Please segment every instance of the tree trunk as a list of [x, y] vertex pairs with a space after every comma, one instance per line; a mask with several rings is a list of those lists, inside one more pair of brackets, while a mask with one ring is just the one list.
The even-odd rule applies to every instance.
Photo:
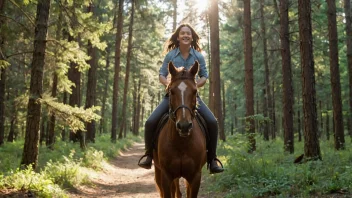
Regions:
[[318, 137], [320, 138], [323, 133], [323, 115], [322, 102], [323, 101], [319, 100], [320, 117], [319, 121], [320, 119], [319, 125], [320, 123], [320, 129], [318, 131]]
[[348, 122], [350, 127], [349, 128], [349, 133], [352, 138], [352, 30], [351, 23], [352, 25], [351, 11], [350, 0], [344, 0], [344, 6], [346, 23], [345, 32], [346, 30], [346, 35], [347, 55], [347, 63], [349, 78], [349, 107]]
[[316, 101], [315, 78], [314, 66], [312, 34], [311, 17], [311, 4], [310, 0], [299, 0], [298, 3], [299, 27], [300, 48], [302, 71], [302, 90], [303, 104], [304, 126], [304, 155], [307, 160], [321, 159], [321, 155], [318, 137], [317, 136], [317, 120]]
[[109, 76], [110, 54], [111, 47], [109, 44], [106, 51], [106, 61], [105, 72], [104, 77], [105, 75], [105, 82], [103, 94], [102, 105], [101, 112], [100, 129], [99, 128], [100, 134], [104, 132], [105, 130], [105, 126], [104, 128], [105, 122], [104, 124], [105, 118], [106, 102], [107, 94], [109, 86]]
[[248, 152], [251, 153], [256, 150], [255, 134], [255, 130], [254, 119], [249, 117], [254, 115], [254, 94], [253, 71], [253, 59], [252, 55], [253, 51], [252, 47], [251, 24], [251, 6], [250, 1], [244, 1], [244, 40], [245, 72], [245, 89], [246, 105], [245, 103], [246, 109], [246, 130], [248, 134], [249, 142], [249, 148]]
[[339, 60], [338, 53], [338, 37], [337, 33], [336, 14], [336, 7], [335, 0], [326, 0], [328, 6], [328, 10], [327, 14], [329, 27], [329, 44], [330, 66], [330, 77], [332, 93], [333, 113], [333, 118], [335, 125], [334, 124], [335, 130], [335, 137], [334, 135], [335, 149], [337, 150], [344, 149], [345, 140], [344, 135], [343, 119], [342, 112], [341, 90], [340, 79], [339, 63], [338, 58]]
[[[272, 120], [273, 124], [272, 123], [272, 128], [271, 133], [272, 139], [275, 139], [276, 137], [276, 133], [277, 129], [276, 124], [277, 126], [276, 121], [276, 103], [275, 99], [273, 100], [272, 101], [272, 118], [271, 116]], [[273, 85], [272, 86], [272, 95], [274, 99], [275, 97], [275, 81], [272, 81]]]
[[[66, 128], [64, 127], [61, 132], [61, 140], [64, 141], [66, 140]], [[64, 92], [63, 95], [63, 104], [67, 104], [67, 92]]]
[[[52, 150], [54, 149], [55, 137], [55, 123], [56, 121], [55, 114], [53, 111], [52, 113], [49, 119], [50, 119], [48, 126], [48, 139], [47, 146]], [[58, 76], [56, 72], [56, 71], [54, 71], [53, 78], [52, 93], [52, 97], [55, 98], [56, 98], [57, 94], [58, 78]]]
[[[88, 41], [88, 55], [92, 58], [87, 62], [90, 66], [89, 70], [88, 71], [87, 90], [86, 95], [86, 100], [85, 109], [90, 108], [96, 105], [96, 89], [97, 79], [96, 75], [97, 71], [97, 59], [96, 54], [97, 48], [93, 47], [91, 41]], [[96, 124], [95, 120], [90, 121], [92, 122], [87, 123], [86, 127], [87, 129], [87, 141], [94, 143], [95, 141], [95, 136], [96, 130], [95, 126]], [[93, 8], [94, 6], [92, 2], [91, 2], [88, 7], [88, 12], [90, 12], [94, 14]]]
[[132, 48], [133, 42], [132, 44], [133, 32], [133, 25], [135, 8], [135, 4], [134, 0], [131, 0], [131, 4], [132, 4], [130, 20], [129, 29], [128, 45], [127, 54], [127, 59], [125, 76], [124, 91], [123, 97], [122, 114], [122, 121], [120, 125], [119, 139], [122, 139], [122, 136], [123, 132], [126, 133], [126, 124], [127, 120], [126, 118], [127, 98], [127, 93], [129, 85], [129, 79], [131, 63], [132, 53]]
[[[133, 107], [132, 124], [132, 131], [133, 135], [136, 135], [136, 131], [137, 125], [136, 127], [137, 121], [137, 111], [138, 105], [137, 100], [138, 90], [137, 85], [138, 87], [136, 80], [133, 80], [133, 94], [132, 92], [133, 98], [133, 102], [132, 109]], [[137, 78], [135, 74], [134, 79], [136, 79]]]
[[39, 142], [41, 146], [45, 140], [45, 143], [47, 143], [47, 139], [46, 139], [47, 137], [45, 131], [45, 126], [47, 122], [46, 116], [44, 114], [43, 116], [44, 112], [42, 112], [42, 118], [41, 116], [40, 127], [40, 134], [39, 138], [40, 136]]
[[[70, 68], [68, 73], [69, 75], [69, 80], [74, 84], [71, 88], [72, 92], [69, 98], [69, 105], [73, 107], [80, 107], [81, 105], [81, 98], [80, 100], [81, 94], [81, 74], [77, 67], [77, 64], [73, 62], [70, 63]], [[80, 142], [80, 147], [85, 150], [85, 133], [79, 130], [75, 132], [71, 131], [70, 134], [70, 140], [74, 142]], [[73, 41], [75, 39], [71, 36], [69, 36], [69, 41]]]
[[289, 6], [289, 0], [280, 0], [280, 19], [281, 29], [280, 33], [281, 47], [282, 65], [283, 81], [283, 102], [284, 108], [283, 106], [284, 132], [284, 145], [285, 151], [290, 153], [294, 153], [294, 143], [293, 120], [293, 88], [292, 83], [291, 60], [291, 56], [289, 36], [289, 18], [288, 14]]
[[327, 105], [326, 121], [326, 136], [327, 140], [330, 140], [330, 119], [328, 111], [329, 107], [329, 105]]
[[124, 0], [119, 0], [118, 15], [117, 24], [117, 28], [115, 44], [115, 59], [114, 74], [113, 95], [112, 117], [111, 140], [112, 142], [116, 142], [117, 137], [117, 133], [118, 109], [118, 102], [119, 82], [120, 63], [121, 61], [121, 43], [122, 39], [123, 21], [123, 8]]
[[37, 5], [37, 9], [34, 42], [34, 47], [33, 58], [31, 66], [31, 76], [28, 107], [27, 116], [26, 128], [26, 132], [21, 165], [29, 166], [30, 165], [35, 169], [37, 165], [38, 156], [39, 148], [39, 129], [41, 114], [41, 104], [37, 100], [41, 98], [42, 92], [43, 77], [44, 65], [45, 54], [46, 48], [46, 40], [48, 27], [48, 23], [50, 7], [50, 0], [39, 0]]
[[[1, 68], [0, 71], [1, 72], [0, 77], [0, 147], [4, 142], [4, 135], [5, 131], [4, 129], [5, 123], [5, 98], [6, 78], [6, 68]], [[5, 41], [5, 37], [4, 32], [1, 32], [0, 35], [0, 50], [5, 49], [4, 47]], [[5, 0], [0, 0], [0, 16], [1, 14], [2, 16], [5, 5]], [[5, 18], [1, 16], [0, 19], [0, 30], [5, 22]], [[0, 60], [5, 60], [4, 53], [3, 51], [0, 51]]]
[[139, 73], [138, 81], [137, 96], [137, 105], [136, 122], [135, 135], [139, 136], [139, 128], [142, 117], [140, 116], [141, 114], [141, 79], [140, 70]]
[[[268, 60], [267, 44], [266, 29], [264, 15], [264, 0], [261, 0], [260, 4], [261, 22], [261, 31], [263, 39], [262, 41], [263, 43], [264, 62], [265, 70], [265, 81], [264, 98], [264, 102], [263, 100], [264, 107], [263, 112], [265, 117], [267, 117], [272, 114], [271, 113], [270, 111], [272, 110], [271, 104], [272, 104], [271, 94], [270, 89], [271, 91], [270, 85], [270, 81], [269, 77], [270, 73], [269, 69]], [[268, 122], [264, 122], [264, 140], [269, 140], [270, 127], [270, 123]]]
[[[221, 80], [222, 97], [222, 108], [223, 112], [221, 113], [223, 113], [222, 118], [223, 126], [223, 130], [221, 130], [225, 133], [225, 126], [226, 110], [226, 99], [225, 84], [224, 80]], [[225, 136], [225, 134], [223, 134], [224, 138]]]
[[221, 87], [220, 82], [220, 60], [219, 27], [219, 17], [218, 4], [218, 0], [211, 1], [209, 16], [210, 34], [211, 46], [211, 64], [210, 89], [209, 107], [214, 114], [217, 119], [219, 123], [219, 135], [221, 140], [225, 141], [226, 137], [224, 131], [224, 125], [222, 115]]
[[298, 119], [298, 123], [297, 121], [298, 127], [298, 141], [301, 142], [302, 140], [302, 129], [301, 131], [302, 128], [301, 123], [301, 119], [300, 110], [298, 110], [298, 117], [297, 115]]
[[[0, 146], [4, 143], [5, 125], [5, 102], [6, 76], [6, 68], [1, 68], [0, 71], [1, 72], [0, 77], [1, 78], [0, 81]], [[0, 54], [0, 60], [4, 60], [1, 53]], [[0, 49], [4, 49], [2, 46], [2, 45], [0, 42], [0, 48]], [[0, 41], [1, 42], [3, 37], [1, 39], [0, 37]]]
[[172, 1], [173, 5], [173, 31], [172, 29], [173, 33], [176, 29], [177, 23], [177, 0], [174, 0]]

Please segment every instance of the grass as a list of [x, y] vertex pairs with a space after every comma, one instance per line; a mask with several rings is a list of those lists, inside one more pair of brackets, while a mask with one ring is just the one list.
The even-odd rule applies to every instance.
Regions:
[[115, 144], [111, 143], [109, 134], [105, 134], [96, 138], [96, 143], [92, 144], [88, 144], [87, 148], [84, 152], [79, 148], [79, 144], [57, 141], [54, 146], [54, 150], [50, 150], [45, 146], [41, 146], [39, 150], [38, 167], [34, 172], [30, 167], [20, 171], [19, 167], [23, 149], [23, 141], [19, 141], [12, 143], [7, 143], [0, 148], [0, 193], [14, 192], [14, 194], [27, 191], [33, 193], [39, 197], [67, 197], [64, 189], [74, 186], [89, 182], [88, 176], [84, 174], [83, 167], [89, 168], [97, 170], [101, 169], [102, 163], [104, 161], [117, 156], [121, 150], [130, 146], [136, 141], [140, 141], [140, 137], [130, 135], [126, 138], [119, 140]]
[[279, 138], [273, 141], [263, 141], [257, 137], [257, 151], [252, 154], [247, 154], [247, 138], [242, 135], [228, 136], [227, 142], [223, 142], [219, 145], [218, 152], [220, 158], [225, 164], [225, 172], [212, 176], [205, 174], [207, 190], [219, 192], [225, 197], [320, 197], [334, 195], [352, 197], [352, 148], [350, 144], [346, 143], [346, 149], [341, 151], [334, 151], [333, 142], [320, 141], [321, 152], [323, 161], [312, 161], [298, 165], [293, 163], [295, 158], [304, 152], [304, 148], [303, 142], [295, 142], [295, 155], [284, 153], [283, 144], [283, 140]]

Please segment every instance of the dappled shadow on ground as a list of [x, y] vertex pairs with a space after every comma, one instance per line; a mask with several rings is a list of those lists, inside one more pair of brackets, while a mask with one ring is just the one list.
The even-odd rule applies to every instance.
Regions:
[[118, 168], [131, 169], [135, 170], [136, 169], [143, 169], [138, 166], [138, 162], [140, 158], [144, 155], [144, 144], [140, 143], [136, 143], [134, 147], [121, 151], [119, 156], [112, 160], [110, 160], [111, 165], [112, 165]]
[[79, 195], [79, 197], [118, 197], [122, 196], [133, 197], [139, 194], [146, 195], [144, 196], [148, 197], [148, 194], [155, 194], [156, 190], [155, 185], [153, 184], [141, 182], [128, 183], [112, 185], [102, 183], [98, 183], [94, 182], [91, 187], [92, 188], [97, 190], [95, 191], [89, 191], [77, 189], [71, 189], [70, 191], [74, 194]]

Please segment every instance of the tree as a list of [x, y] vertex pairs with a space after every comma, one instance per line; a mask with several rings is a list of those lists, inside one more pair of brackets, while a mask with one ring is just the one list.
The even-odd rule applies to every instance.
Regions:
[[249, 142], [249, 148], [248, 152], [251, 153], [256, 150], [255, 133], [255, 125], [254, 120], [252, 116], [254, 116], [254, 95], [253, 86], [254, 88], [253, 79], [253, 59], [252, 55], [253, 51], [252, 47], [251, 24], [251, 6], [250, 1], [244, 1], [244, 53], [245, 61], [244, 59], [245, 69], [245, 97], [246, 103], [245, 101], [246, 111], [246, 129], [248, 134]]
[[292, 83], [291, 60], [291, 55], [289, 35], [289, 18], [288, 14], [289, 6], [289, 0], [280, 0], [280, 21], [281, 27], [280, 31], [281, 49], [282, 64], [283, 92], [283, 102], [284, 106], [283, 111], [284, 117], [283, 115], [284, 121], [284, 145], [285, 151], [292, 153], [294, 152], [294, 144], [293, 121], [293, 90]]
[[132, 53], [132, 49], [133, 45], [132, 41], [133, 37], [133, 25], [135, 8], [135, 4], [134, 0], [131, 0], [131, 4], [132, 4], [131, 8], [131, 12], [129, 28], [128, 44], [127, 55], [127, 59], [125, 76], [125, 80], [123, 97], [122, 114], [122, 121], [120, 125], [120, 127], [119, 140], [120, 138], [121, 140], [123, 131], [124, 131], [124, 137], [126, 137], [126, 118], [127, 98], [127, 94], [129, 83], [129, 79], [131, 63]]
[[219, 131], [220, 139], [224, 141], [227, 139], [224, 132], [224, 125], [222, 109], [220, 77], [220, 57], [219, 34], [219, 19], [218, 2], [219, 1], [215, 0], [211, 2], [209, 13], [210, 36], [211, 44], [211, 64], [210, 89], [209, 107], [212, 111], [217, 119], [219, 123]]
[[[0, 78], [0, 146], [4, 143], [4, 139], [5, 111], [5, 97], [6, 79], [6, 66], [3, 64], [5, 60], [4, 52], [2, 50], [5, 43], [5, 37], [3, 31], [1, 31], [0, 36], [0, 73], [1, 71]], [[5, 1], [7, 0], [0, 0], [0, 15], [2, 14], [5, 6]], [[5, 19], [3, 17], [0, 17], [0, 31], [5, 21]]]
[[42, 97], [42, 93], [43, 75], [45, 54], [46, 48], [46, 42], [48, 26], [48, 22], [50, 9], [50, 0], [39, 0], [37, 6], [37, 10], [35, 26], [34, 45], [33, 58], [31, 66], [30, 96], [28, 103], [27, 120], [25, 140], [22, 158], [21, 165], [31, 165], [35, 170], [37, 163], [38, 158], [39, 134], [39, 129], [41, 114], [41, 105], [37, 100]]
[[307, 160], [313, 159], [311, 160], [321, 159], [320, 147], [318, 137], [317, 117], [316, 102], [316, 94], [315, 85], [313, 49], [313, 44], [311, 18], [311, 4], [310, 0], [299, 0], [298, 3], [299, 28], [300, 46], [301, 61], [302, 71], [302, 92], [303, 104], [304, 126], [304, 155]]
[[124, 0], [119, 0], [118, 15], [117, 21], [117, 25], [116, 29], [117, 29], [116, 35], [115, 46], [115, 59], [114, 74], [113, 95], [112, 118], [111, 139], [112, 142], [116, 142], [117, 135], [117, 131], [118, 105], [118, 101], [119, 81], [119, 77], [121, 57], [121, 42], [122, 38], [123, 20], [123, 8]]
[[[270, 74], [268, 62], [267, 42], [266, 29], [264, 15], [264, 0], [261, 0], [260, 4], [261, 24], [261, 31], [263, 39], [262, 38], [263, 46], [263, 50], [265, 73], [265, 78], [264, 83], [265, 81], [264, 96], [264, 102], [263, 100], [264, 105], [264, 109], [263, 109], [265, 118], [269, 116], [267, 115], [271, 115], [272, 108], [271, 106], [272, 102], [271, 95], [271, 90], [270, 85], [269, 74]], [[268, 122], [265, 122], [264, 129], [264, 140], [269, 140], [269, 134], [270, 130], [269, 126], [270, 126]]]
[[[96, 54], [97, 48], [93, 46], [91, 41], [89, 39], [88, 44], [88, 54], [91, 58], [88, 62], [90, 66], [90, 67], [88, 71], [87, 90], [86, 95], [86, 101], [85, 108], [90, 108], [95, 105], [96, 101], [96, 89], [97, 79], [96, 75], [97, 71], [97, 56]], [[94, 120], [91, 122], [87, 123], [87, 140], [94, 143], [95, 141], [95, 132], [96, 128], [95, 127], [96, 123]], [[88, 7], [88, 12], [92, 12], [94, 16], [94, 12], [93, 10], [94, 6], [92, 2], [91, 1]]]
[[343, 119], [342, 112], [341, 91], [340, 78], [338, 50], [338, 40], [336, 20], [336, 9], [335, 0], [326, 0], [328, 6], [327, 17], [328, 15], [329, 35], [329, 44], [330, 66], [330, 76], [332, 92], [333, 114], [334, 125], [335, 137], [334, 135], [335, 148], [336, 150], [344, 149], [344, 142], [345, 144], [344, 134]]
[[349, 133], [352, 138], [352, 29], [351, 25], [352, 21], [351, 16], [351, 11], [350, 0], [345, 0], [344, 3], [344, 7], [346, 19], [345, 27], [346, 35], [347, 56], [347, 63], [349, 78], [349, 112], [348, 116], [349, 128]]

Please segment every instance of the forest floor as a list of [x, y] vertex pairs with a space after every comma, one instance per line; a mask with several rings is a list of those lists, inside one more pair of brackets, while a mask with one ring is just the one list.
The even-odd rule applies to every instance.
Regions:
[[[122, 198], [147, 198], [160, 197], [154, 181], [154, 169], [147, 170], [139, 167], [137, 164], [139, 159], [144, 153], [144, 144], [140, 143], [135, 143], [132, 147], [121, 152], [119, 156], [116, 158], [103, 165], [103, 169], [99, 171], [95, 171], [90, 169], [86, 172], [89, 176], [91, 182], [90, 184], [77, 187], [69, 192], [69, 197], [77, 198], [84, 197], [93, 198], [97, 197]], [[217, 195], [206, 193], [203, 186], [201, 186], [199, 196], [200, 198], [217, 197]], [[182, 194], [185, 195], [184, 182], [181, 180], [182, 188]]]

